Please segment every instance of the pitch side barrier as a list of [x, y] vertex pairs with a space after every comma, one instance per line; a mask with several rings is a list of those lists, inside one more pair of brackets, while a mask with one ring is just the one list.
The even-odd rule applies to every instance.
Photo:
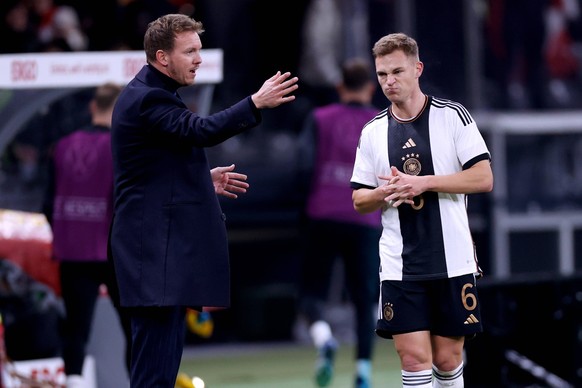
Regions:
[[582, 299], [582, 111], [565, 111], [505, 113], [491, 112], [473, 115], [484, 135], [492, 155], [492, 166], [495, 180], [489, 208], [490, 265], [484, 268], [485, 276], [479, 283], [484, 332], [466, 344], [465, 383], [476, 388], [498, 386], [545, 386], [559, 388], [582, 386], [582, 339], [580, 335]]
[[509, 279], [515, 275], [552, 272], [560, 276], [570, 276], [582, 270], [582, 245], [578, 242], [582, 236], [582, 111], [573, 111], [476, 114], [474, 118], [485, 135], [492, 155], [492, 166], [495, 179], [491, 215], [492, 268], [488, 270], [496, 279]]
[[582, 279], [580, 275], [564, 276], [549, 273], [516, 276], [503, 280], [479, 279], [479, 294], [484, 332], [466, 342], [465, 377], [465, 385], [474, 388], [507, 387], [539, 387], [566, 388], [582, 386], [582, 338], [579, 331], [582, 326], [582, 316], [579, 312], [582, 308]]
[[[0, 55], [0, 154], [2, 154], [6, 146], [37, 111], [55, 101], [83, 88], [95, 87], [106, 82], [112, 82], [123, 85], [130, 81], [146, 62], [145, 53], [141, 51], [105, 51], [101, 52], [43, 53], [9, 54]], [[213, 86], [223, 81], [223, 51], [219, 49], [203, 49], [202, 53], [203, 61], [197, 73], [196, 86], [184, 88], [184, 100], [196, 105], [196, 109], [203, 114], [209, 112], [212, 98]]]
[[[141, 51], [106, 51], [104, 52], [40, 53], [12, 54], [0, 55], [0, 89], [60, 88], [71, 87], [84, 87], [97, 86], [107, 81], [125, 85], [137, 73], [146, 62], [145, 53]], [[220, 83], [223, 78], [223, 54], [221, 49], [203, 49], [202, 53], [203, 61], [196, 77], [197, 84], [213, 84]]]

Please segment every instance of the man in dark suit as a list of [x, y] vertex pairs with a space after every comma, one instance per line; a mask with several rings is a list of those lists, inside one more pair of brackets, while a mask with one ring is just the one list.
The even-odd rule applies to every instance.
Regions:
[[145, 34], [144, 47], [148, 63], [124, 89], [114, 109], [112, 127], [112, 144], [115, 178], [115, 207], [110, 239], [110, 247], [119, 285], [121, 305], [128, 308], [131, 317], [133, 342], [130, 380], [131, 388], [174, 387], [183, 349], [186, 307], [200, 309], [204, 306], [228, 307], [230, 300], [228, 251], [225, 221], [216, 194], [235, 198], [248, 187], [245, 175], [233, 173], [234, 165], [210, 170], [204, 148], [218, 144], [259, 124], [261, 120], [261, 109], [275, 107], [293, 100], [298, 79], [287, 73], [278, 72], [264, 83], [258, 91], [227, 109], [207, 117], [201, 117], [187, 108], [176, 93], [178, 88], [193, 84], [201, 61], [201, 42], [202, 24], [185, 15], [169, 14], [151, 22]]

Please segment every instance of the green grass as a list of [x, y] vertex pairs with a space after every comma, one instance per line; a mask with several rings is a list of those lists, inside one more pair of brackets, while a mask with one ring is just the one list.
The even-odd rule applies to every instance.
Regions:
[[[204, 380], [206, 388], [304, 388], [316, 387], [313, 376], [316, 351], [312, 346], [301, 344], [285, 344], [246, 345], [214, 345], [192, 346], [185, 352], [180, 371], [192, 376], [198, 376]], [[373, 386], [393, 388], [401, 387], [400, 365], [391, 340], [378, 340], [375, 346], [373, 365]], [[355, 366], [354, 357], [354, 346], [342, 343], [337, 354], [334, 377], [329, 388], [353, 388]]]

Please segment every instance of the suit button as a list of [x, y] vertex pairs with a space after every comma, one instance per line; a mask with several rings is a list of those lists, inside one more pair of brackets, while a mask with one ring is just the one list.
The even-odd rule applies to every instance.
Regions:
[[225, 213], [221, 213], [221, 217], [223, 221], [226, 221], [226, 217]]

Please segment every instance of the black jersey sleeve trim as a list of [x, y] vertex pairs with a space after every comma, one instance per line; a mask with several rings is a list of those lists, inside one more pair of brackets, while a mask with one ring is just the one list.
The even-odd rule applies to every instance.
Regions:
[[350, 182], [350, 187], [355, 190], [361, 189], [364, 188], [368, 189], [372, 189], [372, 190], [376, 188], [376, 187], [366, 185], [355, 182]]
[[464, 164], [462, 168], [464, 169], [462, 170], [466, 170], [474, 165], [479, 162], [483, 160], [491, 160], [490, 155], [489, 153], [484, 153], [482, 154], [477, 156], [471, 159]]

